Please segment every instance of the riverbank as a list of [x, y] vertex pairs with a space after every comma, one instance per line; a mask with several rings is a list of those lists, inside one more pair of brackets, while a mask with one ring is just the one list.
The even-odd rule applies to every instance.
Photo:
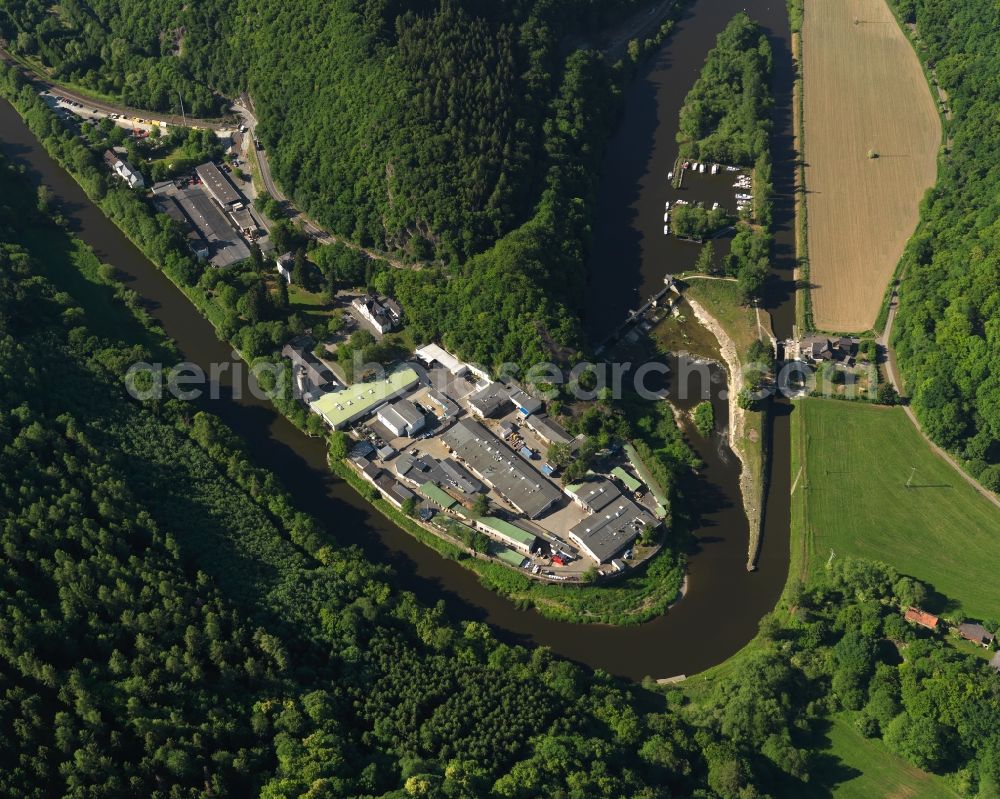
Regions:
[[684, 295], [698, 321], [714, 335], [719, 342], [720, 354], [729, 374], [730, 386], [728, 393], [730, 447], [742, 463], [739, 482], [749, 529], [747, 556], [747, 570], [753, 570], [756, 566], [763, 529], [763, 511], [766, 497], [769, 441], [769, 400], [764, 400], [763, 410], [743, 408], [739, 401], [739, 390], [750, 362], [749, 347], [765, 333], [770, 337], [770, 321], [765, 332], [758, 321], [755, 311], [738, 305], [736, 284], [729, 281], [715, 281], [691, 279]]
[[[741, 565], [746, 536], [737, 483], [738, 470], [718, 466], [716, 451], [706, 452], [710, 463], [686, 487], [706, 500], [690, 526], [689, 591], [674, 609], [641, 626], [570, 625], [522, 610], [483, 586], [472, 571], [442, 557], [394, 525], [342, 481], [332, 479], [321, 439], [306, 437], [269, 406], [248, 396], [245, 384], [242, 398], [223, 396], [212, 409], [245, 438], [261, 462], [272, 463], [300, 506], [331, 522], [337, 544], [358, 546], [371, 558], [390, 563], [396, 571], [395, 584], [429, 604], [442, 600], [455, 618], [484, 620], [508, 640], [544, 646], [561, 656], [637, 680], [646, 675], [695, 674], [724, 660], [754, 636], [758, 620], [773, 608], [787, 568], [787, 505], [768, 500], [766, 540], [757, 574], [749, 575]], [[614, 279], [604, 282], [600, 268], [593, 273], [605, 313], [618, 320], [631, 304], [637, 278], [621, 271], [621, 263], [633, 264], [654, 291], [662, 285], [662, 264], [695, 253], [659, 233], [662, 200], [657, 185], [641, 180], [676, 156], [673, 128], [657, 120], [674, 120], [687, 87], [685, 73], [676, 69], [677, 64], [700, 63], [725, 21], [746, 4], [727, 0], [721, 5], [694, 2], [678, 23], [678, 32], [641, 70], [628, 91], [628, 109], [608, 153], [626, 159], [605, 163], [601, 199], [614, 210], [597, 215], [605, 231], [594, 239], [608, 241], [616, 256], [605, 262], [614, 268]], [[12, 155], [65, 199], [79, 236], [97, 250], [102, 261], [115, 264], [191, 361], [205, 365], [231, 357], [209, 325], [171, 281], [129, 243], [42, 148], [10, 109], [0, 109], [6, 120], [5, 137]], [[653, 210], [640, 218], [650, 221], [649, 252], [633, 261], [629, 221], [634, 205]], [[784, 10], [759, 2], [750, 12], [782, 37]], [[775, 420], [777, 469], [771, 480], [780, 486], [784, 480], [785, 420]], [[588, 318], [599, 334], [602, 318]]]
[[475, 575], [483, 586], [514, 603], [519, 609], [534, 609], [549, 619], [576, 624], [601, 624], [619, 626], [642, 624], [663, 614], [683, 598], [687, 582], [683, 559], [675, 536], [666, 532], [667, 541], [660, 543], [656, 551], [644, 561], [625, 573], [602, 579], [599, 584], [555, 584], [542, 581], [475, 551], [458, 539], [441, 530], [431, 530], [387, 501], [344, 460], [331, 455], [329, 462], [331, 470], [349, 485], [387, 519], [442, 556], [456, 561]]

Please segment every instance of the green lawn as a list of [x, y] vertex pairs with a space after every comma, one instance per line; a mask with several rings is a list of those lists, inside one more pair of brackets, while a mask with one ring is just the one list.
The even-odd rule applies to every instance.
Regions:
[[[976, 618], [1000, 615], [995, 583], [996, 564], [1000, 561], [1000, 511], [977, 493], [950, 465], [933, 453], [901, 409], [832, 400], [807, 399], [795, 403], [792, 446], [795, 452], [793, 508], [803, 520], [803, 553], [807, 559], [806, 574], [815, 574], [825, 566], [831, 547], [838, 556], [855, 555], [884, 561], [925, 582], [953, 603], [952, 608]], [[905, 486], [912, 473], [912, 487]]]
[[829, 744], [820, 751], [821, 766], [813, 771], [810, 787], [818, 790], [809, 790], [803, 799], [810, 797], [833, 797], [840, 799], [954, 799], [959, 796], [940, 778], [922, 771], [890, 752], [880, 741], [862, 738], [848, 715], [838, 714], [831, 718], [832, 726], [825, 732]]

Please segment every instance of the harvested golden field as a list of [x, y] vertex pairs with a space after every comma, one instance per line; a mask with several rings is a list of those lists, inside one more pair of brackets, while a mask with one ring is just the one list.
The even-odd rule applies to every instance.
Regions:
[[874, 324], [884, 293], [905, 245], [917, 225], [919, 200], [936, 178], [936, 159], [941, 137], [940, 119], [913, 49], [883, 0], [809, 0], [806, 4], [803, 28], [804, 150], [808, 221], [808, 248], [814, 324], [820, 329], [839, 332], [867, 330]]

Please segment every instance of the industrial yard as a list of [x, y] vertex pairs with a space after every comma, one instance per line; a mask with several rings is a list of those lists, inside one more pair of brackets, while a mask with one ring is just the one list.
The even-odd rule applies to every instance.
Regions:
[[285, 350], [295, 365], [296, 382], [306, 402], [331, 428], [348, 432], [352, 441], [348, 462], [389, 501], [435, 532], [463, 544], [473, 551], [544, 580], [575, 582], [623, 572], [658, 552], [662, 520], [666, 513], [661, 494], [630, 447], [602, 459], [602, 473], [593, 472], [577, 482], [566, 484], [546, 455], [555, 443], [572, 449], [581, 443], [544, 412], [544, 403], [514, 383], [494, 381], [482, 369], [462, 362], [434, 344], [418, 349], [412, 362], [389, 369], [383, 377], [344, 386], [304, 349]]

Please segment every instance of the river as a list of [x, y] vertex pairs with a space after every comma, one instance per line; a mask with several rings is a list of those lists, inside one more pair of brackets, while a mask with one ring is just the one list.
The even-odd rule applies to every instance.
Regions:
[[[420, 544], [376, 512], [326, 468], [324, 443], [301, 433], [265, 401], [254, 399], [245, 386], [237, 400], [226, 383], [220, 398], [210, 408], [246, 439], [258, 463], [275, 471], [301, 508], [319, 518], [339, 542], [359, 545], [367, 556], [393, 566], [397, 585], [430, 604], [442, 599], [453, 619], [477, 619], [490, 624], [504, 641], [544, 646], [572, 660], [632, 679], [696, 673], [729, 657], [754, 635], [759, 619], [774, 606], [788, 567], [788, 419], [779, 412], [774, 425], [774, 466], [766, 518], [766, 534], [757, 574], [745, 571], [747, 535], [732, 456], [714, 445], [698, 446], [706, 465], [696, 489], [700, 503], [713, 509], [703, 514], [695, 533], [697, 545], [689, 560], [689, 590], [683, 601], [665, 615], [646, 624], [629, 627], [587, 626], [550, 621], [533, 611], [525, 611], [482, 587], [473, 573]], [[663, 205], [653, 175], [664, 176], [676, 151], [673, 138], [680, 101], [692, 83], [708, 49], [732, 14], [745, 7], [769, 29], [775, 45], [779, 96], [775, 167], [779, 252], [772, 304], [779, 338], [792, 317], [787, 286], [779, 277], [789, 268], [791, 141], [790, 112], [791, 67], [784, 5], [778, 1], [699, 0], [687, 8], [674, 36], [647, 64], [627, 94], [627, 113], [607, 153], [596, 252], [611, 245], [618, 256], [595, 268], [609, 318], [622, 318], [637, 294], [663, 278], [665, 252], [643, 245], [644, 220], [652, 215], [637, 211]], [[202, 365], [231, 360], [230, 350], [188, 300], [87, 198], [80, 187], [46, 153], [10, 105], [0, 100], [0, 137], [6, 156], [27, 166], [30, 179], [50, 186], [76, 234], [96, 251], [102, 261], [113, 264], [178, 346], [186, 359]], [[725, 405], [717, 402], [717, 418], [725, 422]], [[786, 136], [789, 153], [781, 154], [781, 140]], [[658, 228], [646, 238], [661, 242]]]

